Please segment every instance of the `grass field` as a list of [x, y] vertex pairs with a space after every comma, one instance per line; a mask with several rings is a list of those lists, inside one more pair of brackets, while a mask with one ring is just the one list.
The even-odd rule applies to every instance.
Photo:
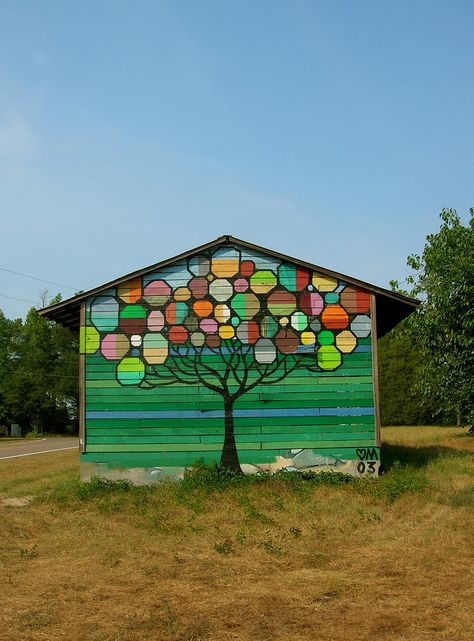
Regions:
[[[330, 474], [305, 478], [292, 474], [270, 478], [234, 479], [207, 469], [182, 483], [140, 488], [95, 482], [85, 485], [78, 484], [78, 455], [74, 452], [59, 452], [0, 462], [0, 641], [228, 641], [304, 641], [471, 641], [474, 637], [474, 439], [458, 428], [400, 427], [383, 429], [385, 473], [378, 480], [352, 480]], [[6, 505], [5, 499], [34, 497], [23, 506]]]

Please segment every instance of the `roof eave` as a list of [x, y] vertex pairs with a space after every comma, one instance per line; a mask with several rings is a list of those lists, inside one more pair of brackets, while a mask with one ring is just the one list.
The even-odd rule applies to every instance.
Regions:
[[[196, 254], [221, 245], [237, 245], [256, 252], [262, 252], [286, 262], [290, 262], [323, 274], [344, 280], [346, 282], [367, 290], [375, 294], [377, 299], [377, 313], [386, 318], [383, 308], [387, 305], [393, 310], [399, 311], [394, 315], [402, 320], [419, 306], [420, 302], [414, 299], [318, 265], [304, 261], [234, 237], [230, 235], [223, 235], [214, 240], [167, 259], [132, 272], [56, 304], [39, 310], [39, 314], [47, 317], [73, 329], [77, 329], [79, 325], [79, 312], [82, 301], [103, 291], [116, 286], [131, 279], [162, 268]], [[379, 337], [391, 329], [389, 322], [381, 321]], [[403, 314], [400, 305], [406, 308]], [[382, 297], [379, 304], [379, 297]], [[387, 303], [392, 300], [392, 304]], [[396, 321], [393, 326], [400, 321]]]

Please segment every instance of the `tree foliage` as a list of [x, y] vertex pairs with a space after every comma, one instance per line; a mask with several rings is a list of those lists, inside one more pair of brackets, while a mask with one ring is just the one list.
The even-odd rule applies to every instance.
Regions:
[[20, 423], [24, 431], [32, 430], [65, 431], [75, 424], [77, 415], [78, 379], [78, 349], [76, 337], [68, 330], [39, 316], [36, 309], [31, 308], [24, 322], [19, 319], [9, 321], [0, 310], [0, 424]]
[[443, 209], [440, 215], [441, 227], [437, 233], [428, 235], [422, 255], [411, 254], [406, 261], [412, 271], [407, 280], [410, 289], [408, 293], [422, 300], [421, 309], [406, 323], [406, 329], [412, 341], [420, 351], [422, 356], [417, 385], [417, 389], [424, 407], [429, 408], [433, 417], [463, 424], [472, 424], [474, 417], [474, 388], [473, 383], [474, 361], [474, 318], [473, 311], [474, 289], [474, 209], [470, 209], [470, 220], [465, 226], [454, 209]]
[[379, 340], [378, 348], [379, 386], [381, 420], [381, 425], [416, 425], [427, 424], [433, 420], [427, 407], [420, 403], [419, 393], [417, 389], [417, 382], [420, 375], [423, 356], [421, 350], [412, 340], [407, 330], [405, 321]]

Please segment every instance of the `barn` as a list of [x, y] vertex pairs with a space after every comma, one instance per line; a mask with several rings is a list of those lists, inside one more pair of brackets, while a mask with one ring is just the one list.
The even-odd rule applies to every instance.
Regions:
[[244, 473], [282, 470], [333, 470], [355, 475], [378, 474], [380, 463], [380, 433], [377, 378], [377, 340], [416, 309], [418, 301], [330, 270], [227, 235], [211, 242], [122, 277], [40, 311], [46, 317], [80, 332], [80, 437], [81, 479], [87, 480], [96, 475], [112, 479], [128, 479], [138, 484], [153, 483], [165, 477], [179, 478], [198, 461], [215, 462]]

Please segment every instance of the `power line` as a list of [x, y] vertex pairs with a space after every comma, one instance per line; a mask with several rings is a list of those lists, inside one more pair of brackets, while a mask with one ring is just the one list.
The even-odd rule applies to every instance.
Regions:
[[74, 291], [77, 291], [78, 288], [68, 286], [47, 280], [39, 278], [12, 270], [0, 267], [0, 270], [9, 273], [17, 275], [34, 280], [48, 284], [53, 285]]
[[37, 302], [27, 299], [20, 298], [3, 294], [0, 294], [0, 296], [14, 300], [19, 301], [35, 304], [36, 306]]

